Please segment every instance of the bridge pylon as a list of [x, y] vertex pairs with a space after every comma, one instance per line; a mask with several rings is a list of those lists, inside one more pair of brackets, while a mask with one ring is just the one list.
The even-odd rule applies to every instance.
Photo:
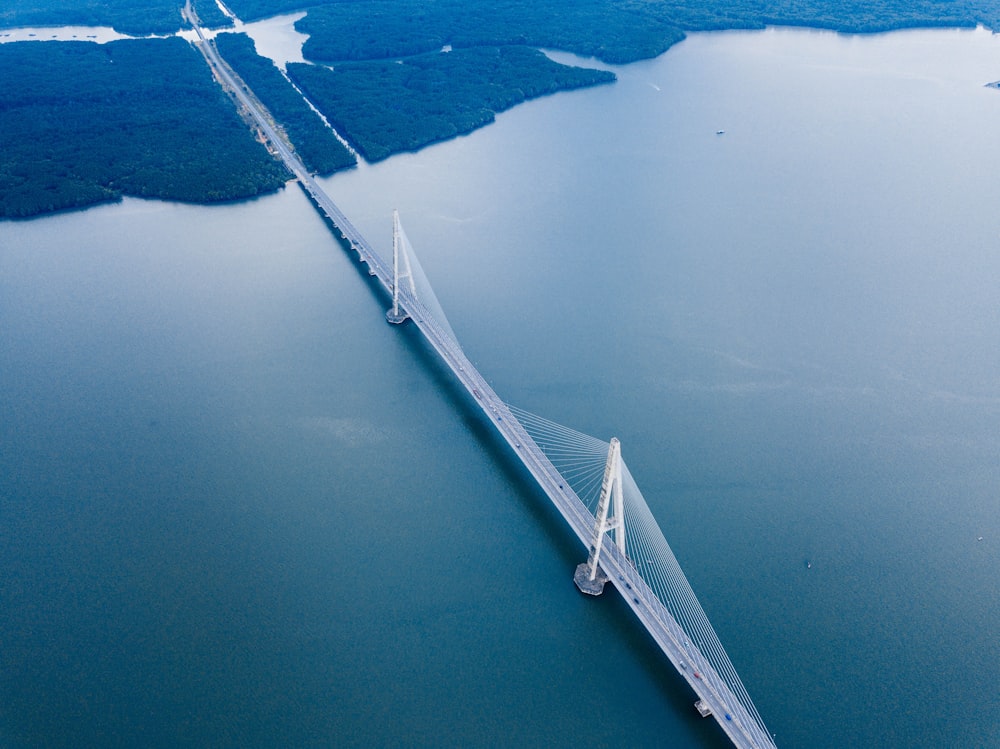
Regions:
[[[588, 561], [577, 566], [574, 576], [574, 581], [581, 592], [591, 595], [600, 595], [609, 579], [600, 566], [600, 557], [605, 535], [614, 532], [614, 541], [620, 552], [625, 556], [625, 526], [620, 443], [617, 438], [611, 438], [596, 515], [593, 540]], [[609, 509], [614, 513], [609, 518]]]
[[[404, 279], [408, 280], [411, 294], [416, 295], [409, 255], [402, 243], [398, 211], [394, 209], [393, 214], [393, 277], [392, 288], [393, 306], [386, 314], [387, 321], [393, 324], [400, 324], [409, 318], [408, 313], [399, 306], [398, 294], [400, 281]], [[404, 268], [400, 273], [401, 263]]]

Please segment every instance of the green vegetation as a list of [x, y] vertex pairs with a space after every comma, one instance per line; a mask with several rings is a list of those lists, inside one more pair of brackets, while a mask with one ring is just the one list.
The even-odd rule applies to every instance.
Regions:
[[619, 63], [656, 56], [683, 38], [685, 32], [742, 28], [761, 28], [767, 24], [808, 26], [852, 32], [875, 32], [908, 27], [985, 25], [992, 28], [1000, 27], [1000, 2], [996, 0], [459, 0], [457, 0], [232, 0], [229, 4], [241, 18], [251, 19], [308, 7], [309, 13], [296, 27], [312, 36], [304, 49], [308, 58], [325, 61], [380, 59], [434, 51], [445, 45], [459, 47], [522, 45], [555, 48]]
[[[494, 114], [527, 98], [561, 89], [602, 82], [601, 77], [586, 81], [558, 66], [527, 57], [526, 47], [560, 49], [616, 64], [657, 56], [695, 30], [750, 29], [772, 24], [809, 26], [859, 32], [888, 30], [902, 27], [997, 25], [1000, 20], [1000, 0], [691, 0], [230, 0], [229, 5], [243, 18], [256, 18], [308, 6], [308, 14], [295, 25], [310, 36], [303, 49], [305, 56], [335, 68], [289, 66], [288, 73], [339, 130], [368, 160], [378, 160], [400, 150], [410, 150], [489, 124]], [[449, 55], [438, 54], [445, 47], [453, 48]]]
[[0, 44], [0, 218], [23, 217], [118, 199], [124, 194], [196, 202], [225, 201], [249, 197], [280, 188], [289, 175], [252, 136], [210, 74], [201, 56], [184, 40], [173, 38], [162, 40], [127, 40], [101, 45], [84, 42], [29, 42]]
[[[122, 33], [136, 36], [174, 33], [185, 25], [181, 12], [185, 0], [6, 0], [0, 7], [0, 27], [29, 26], [60, 26], [71, 25], [94, 26], [110, 26]], [[232, 22], [218, 7], [214, 0], [191, 0], [203, 25], [213, 28], [231, 26]]]
[[219, 34], [215, 40], [219, 52], [282, 125], [308, 169], [323, 176], [356, 164], [356, 158], [340, 141], [270, 60], [256, 54], [253, 41], [244, 34]]
[[214, 29], [228, 27], [232, 27], [232, 20], [222, 12], [215, 0], [192, 0], [192, 6], [201, 26]]
[[137, 35], [170, 33], [179, 29], [183, 22], [181, 11], [183, 0], [6, 0], [0, 7], [0, 27], [25, 26], [58, 26], [67, 25], [110, 26], [123, 33]]
[[567, 67], [554, 62], [538, 51], [527, 47], [484, 47], [420, 55], [404, 60], [339, 64], [335, 70], [310, 64], [289, 64], [288, 74], [334, 125], [370, 161], [380, 160], [398, 151], [411, 150], [473, 130], [493, 121], [495, 114], [533, 97], [558, 91], [614, 81], [614, 75], [606, 71]]
[[561, 49], [611, 62], [623, 62], [657, 55], [684, 37], [681, 30], [650, 13], [623, 11], [621, 5], [610, 0], [501, 0], [497, 2], [468, 2], [460, 0], [375, 0], [371, 2], [342, 2], [313, 8], [296, 25], [299, 30], [311, 35], [303, 50], [307, 58], [322, 61], [360, 60], [399, 57], [439, 50], [446, 44], [456, 48], [516, 45]]
[[[375, 160], [461, 134], [493, 121], [495, 114], [535, 96], [614, 80], [610, 73], [563, 67], [532, 48], [555, 48], [617, 64], [657, 56], [692, 31], [796, 25], [860, 33], [933, 26], [1000, 28], [1000, 0], [436, 0], [229, 0], [228, 4], [244, 21], [308, 8], [297, 28], [310, 35], [304, 50], [307, 57], [336, 66], [290, 65], [287, 73], [367, 159]], [[179, 39], [98, 45], [66, 42], [0, 45], [0, 217], [24, 216], [115, 199], [125, 194], [195, 201], [239, 199], [277, 188], [287, 175], [252, 137], [193, 49]], [[284, 126], [310, 169], [325, 174], [352, 164], [351, 158], [271, 64], [256, 55], [245, 36], [222, 36], [219, 48]], [[181, 28], [183, 0], [11, 0], [0, 7], [0, 25], [108, 25], [130, 34], [169, 33]], [[204, 25], [230, 25], [213, 0], [192, 0]]]
[[[874, 32], [908, 27], [985, 25], [994, 29], [1000, 26], [999, 0], [707, 0], [233, 0], [227, 4], [244, 20], [255, 20], [280, 13], [309, 9], [309, 14], [298, 26], [312, 36], [307, 55], [316, 60], [378, 59], [433, 51], [448, 43], [455, 47], [521, 45], [556, 48], [597, 57], [608, 62], [625, 62], [658, 55], [690, 31], [761, 27], [767, 24], [807, 26], [853, 32]], [[181, 27], [182, 0], [7, 0], [0, 9], [0, 27], [36, 25], [102, 25], [130, 34], [170, 33]], [[213, 28], [231, 25], [212, 0], [194, 0], [195, 8], [204, 24]]]

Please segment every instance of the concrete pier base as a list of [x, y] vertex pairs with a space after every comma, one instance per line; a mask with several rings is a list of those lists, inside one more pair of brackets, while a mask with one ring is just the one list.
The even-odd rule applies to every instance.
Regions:
[[579, 590], [584, 593], [590, 595], [597, 596], [602, 594], [605, 584], [609, 581], [608, 577], [599, 566], [594, 580], [590, 580], [590, 564], [585, 562], [580, 564], [576, 569], [574, 576], [574, 581]]

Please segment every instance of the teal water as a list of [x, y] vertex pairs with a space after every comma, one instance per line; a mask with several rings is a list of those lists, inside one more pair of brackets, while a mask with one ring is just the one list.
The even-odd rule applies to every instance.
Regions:
[[[1000, 342], [999, 93], [982, 85], [1000, 77], [1000, 43], [984, 31], [909, 32], [868, 38], [775, 29], [768, 32], [696, 35], [657, 60], [617, 69], [618, 84], [525, 104], [476, 134], [327, 180], [328, 191], [376, 246], [388, 247], [396, 207], [468, 355], [509, 402], [600, 437], [614, 436], [779, 747], [992, 747], [1000, 744], [1000, 590]], [[15, 746], [726, 746], [713, 723], [696, 718], [688, 692], [613, 596], [585, 601], [570, 580], [581, 551], [413, 336], [384, 324], [381, 300], [296, 188], [245, 205], [203, 208], [137, 201], [0, 228], [0, 744]]]

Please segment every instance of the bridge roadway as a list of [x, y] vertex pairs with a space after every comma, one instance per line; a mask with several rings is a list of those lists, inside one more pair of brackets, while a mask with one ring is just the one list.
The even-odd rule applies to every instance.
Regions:
[[[670, 661], [696, 694], [710, 707], [713, 716], [736, 747], [758, 749], [775, 747], [772, 737], [753, 717], [641, 577], [635, 568], [614, 544], [605, 544], [599, 565]], [[420, 332], [480, 408], [556, 507], [587, 550], [592, 543], [595, 518], [505, 404], [466, 356], [458, 344], [404, 284], [398, 296], [400, 305]], [[298, 157], [278, 134], [256, 102], [242, 90], [228, 66], [205, 38], [200, 28], [192, 22], [200, 40], [200, 47], [221, 78], [252, 116], [273, 147], [319, 209], [336, 227], [390, 296], [393, 284], [392, 269], [337, 207], [308, 171]]]

